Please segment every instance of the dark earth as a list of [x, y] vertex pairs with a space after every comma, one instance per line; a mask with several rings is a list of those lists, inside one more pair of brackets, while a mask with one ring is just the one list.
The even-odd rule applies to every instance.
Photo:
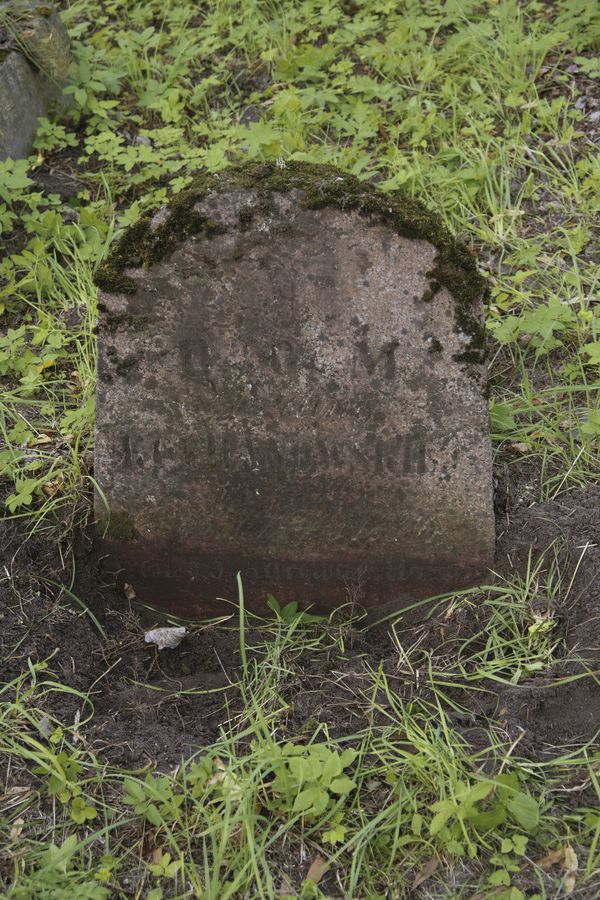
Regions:
[[[178, 649], [160, 651], [143, 641], [146, 628], [169, 624], [167, 618], [129, 601], [101, 572], [87, 536], [79, 538], [75, 556], [75, 581], [69, 594], [47, 583], [65, 579], [58, 545], [31, 538], [26, 541], [9, 522], [2, 531], [3, 580], [0, 585], [0, 641], [4, 663], [3, 682], [18, 677], [31, 662], [49, 661], [44, 675], [88, 696], [95, 716], [80, 730], [86, 747], [121, 767], [150, 765], [166, 770], [177, 765], [183, 755], [201, 750], [218, 736], [220, 726], [240, 712], [235, 682], [240, 676], [239, 635], [235, 618], [220, 624], [193, 624]], [[538, 760], [594, 739], [600, 722], [600, 684], [595, 672], [573, 680], [568, 677], [585, 672], [584, 657], [592, 670], [600, 669], [600, 486], [592, 486], [527, 506], [517, 499], [527, 494], [528, 474], [525, 461], [514, 461], [504, 466], [497, 480], [498, 534], [495, 581], [527, 571], [530, 549], [533, 563], [543, 555], [538, 591], [529, 598], [539, 616], [550, 615], [558, 621], [553, 634], [559, 641], [554, 668], [521, 679], [516, 686], [486, 684], [487, 691], [456, 689], [451, 697], [465, 712], [448, 711], [453, 725], [473, 747], [482, 747], [489, 718], [496, 723], [499, 735], [518, 742], [518, 754]], [[459, 643], [473, 635], [472, 652], [482, 644], [489, 609], [476, 601], [470, 605], [461, 605], [449, 617], [447, 605], [416, 609], [395, 627], [404, 648], [417, 648], [409, 653], [413, 672], [407, 670], [392, 639], [389, 621], [378, 624], [359, 615], [345, 621], [341, 612], [329, 624], [309, 626], [338, 636], [318, 652], [306, 652], [290, 661], [291, 675], [281, 684], [281, 696], [289, 708], [278, 724], [283, 734], [297, 735], [325, 722], [333, 738], [354, 733], [372, 711], [360, 688], [368, 688], [367, 672], [382, 666], [392, 686], [404, 699], [429, 696], [414, 672], [431, 651], [434, 670], [442, 674], [452, 667]], [[84, 721], [92, 710], [77, 696], [50, 690], [45, 697], [47, 711], [69, 726], [78, 713]], [[274, 625], [262, 626], [258, 620], [247, 628], [247, 645], [255, 648], [274, 638]], [[557, 559], [562, 580], [551, 598], [544, 588], [544, 575]], [[97, 617], [108, 638], [104, 642], [90, 616], [70, 595], [74, 595]]]

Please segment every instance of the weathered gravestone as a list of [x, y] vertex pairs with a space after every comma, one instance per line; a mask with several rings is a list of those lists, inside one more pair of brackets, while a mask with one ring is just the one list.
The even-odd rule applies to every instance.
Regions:
[[108, 563], [143, 601], [193, 616], [230, 610], [219, 598], [235, 599], [236, 572], [241, 571], [248, 605], [264, 610], [268, 591], [282, 603], [293, 599], [327, 609], [351, 598], [368, 607], [408, 601], [466, 585], [481, 577], [493, 559], [494, 527], [481, 311], [482, 281], [468, 252], [455, 243], [432, 214], [411, 201], [392, 198], [331, 167], [291, 164], [287, 168], [253, 164], [203, 178], [168, 207], [130, 229], [99, 273], [101, 326], [95, 473], [101, 490], [96, 507]]
[[69, 36], [59, 16], [50, 3], [33, 0], [10, 0], [0, 4], [0, 159], [25, 157], [29, 154], [40, 117], [48, 115], [54, 109], [60, 110], [66, 106], [61, 97], [71, 59]]

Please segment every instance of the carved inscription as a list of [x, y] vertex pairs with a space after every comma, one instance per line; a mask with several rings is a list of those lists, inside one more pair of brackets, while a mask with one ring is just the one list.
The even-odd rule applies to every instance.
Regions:
[[359, 377], [361, 366], [370, 378], [379, 371], [387, 381], [392, 381], [396, 373], [396, 366], [395, 353], [400, 345], [399, 338], [394, 338], [380, 346], [376, 351], [372, 349], [366, 337], [357, 343], [355, 347], [355, 354], [353, 362], [353, 377]]
[[[268, 584], [283, 582], [294, 583], [298, 581], [316, 586], [333, 579], [350, 588], [368, 583], [369, 576], [365, 566], [346, 561], [318, 560], [309, 561], [301, 560], [282, 560], [270, 559], [246, 561], [235, 560], [235, 566], [241, 567], [247, 577], [257, 578]], [[399, 578], [418, 581], [423, 569], [423, 559], [407, 559], [405, 560], [383, 560], [378, 563], [377, 571], [378, 581], [396, 584]], [[187, 568], [187, 576], [193, 580], [197, 579], [220, 580], [227, 577], [231, 569], [231, 560], [227, 562], [212, 558], [196, 559], [194, 565]], [[154, 577], [158, 576], [175, 577], [181, 574], [180, 562], [176, 557], [145, 560], [143, 568], [145, 576]]]
[[[280, 190], [287, 173], [264, 164], [238, 179], [223, 171], [189, 201], [199, 217], [218, 226], [163, 244], [159, 229], [149, 239], [170, 251], [141, 268], [133, 257], [125, 272], [136, 292], [102, 295], [95, 477], [99, 486], [97, 513], [112, 570], [146, 603], [165, 604], [187, 616], [230, 613], [237, 594], [236, 572], [241, 571], [248, 608], [263, 612], [267, 594], [328, 610], [351, 599], [364, 605], [411, 602], [474, 582], [493, 557], [494, 528], [483, 365], [467, 356], [472, 336], [464, 332], [466, 290], [457, 308], [451, 285], [465, 286], [471, 270], [460, 273], [466, 254], [449, 252], [450, 238], [436, 247], [428, 238], [400, 235], [391, 222], [405, 212], [404, 204], [364, 184], [352, 186], [369, 198], [360, 212], [346, 204], [307, 204], [303, 192], [314, 177], [310, 196], [346, 198], [345, 174], [307, 166], [302, 177], [290, 166], [290, 190]], [[164, 212], [153, 224], [168, 236], [171, 218]], [[431, 299], [432, 270], [446, 278]]]
[[[356, 340], [353, 345], [351, 363], [347, 373], [348, 379], [362, 380], [366, 376], [370, 379], [383, 379], [388, 382], [394, 381], [397, 373], [396, 352], [400, 346], [400, 339], [396, 336], [378, 346], [373, 345], [366, 336]], [[216, 388], [220, 383], [216, 374], [220, 364], [227, 361], [220, 357], [214, 347], [210, 347], [205, 338], [201, 337], [192, 345], [185, 341], [177, 346], [182, 374], [191, 380], [205, 382]], [[296, 377], [300, 364], [301, 352], [296, 340], [286, 337], [271, 346], [265, 361], [270, 373], [290, 378]]]
[[314, 437], [282, 433], [265, 435], [222, 431], [199, 430], [191, 437], [174, 437], [138, 436], [127, 433], [121, 436], [122, 456], [121, 465], [128, 469], [149, 470], [161, 469], [171, 459], [188, 461], [188, 466], [193, 467], [198, 455], [212, 467], [219, 470], [236, 468], [265, 475], [313, 476], [318, 474], [345, 475], [349, 472], [374, 476], [418, 476], [426, 473], [426, 447], [423, 435], [417, 431], [404, 435], [397, 435], [387, 438], [374, 434], [367, 434], [361, 443], [331, 438], [323, 435]]

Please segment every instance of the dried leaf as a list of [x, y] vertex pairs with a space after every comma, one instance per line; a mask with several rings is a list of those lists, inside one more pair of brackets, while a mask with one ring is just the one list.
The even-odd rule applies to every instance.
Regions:
[[42, 490], [45, 495], [50, 498], [54, 496], [63, 488], [64, 484], [64, 480], [61, 476], [59, 478], [45, 482], [42, 486]]
[[575, 887], [577, 876], [576, 874], [578, 869], [578, 859], [576, 853], [570, 845], [564, 847], [564, 868], [566, 873], [563, 887], [566, 894], [572, 893]]
[[9, 835], [10, 840], [13, 841], [19, 838], [22, 832], [25, 819], [18, 817], [12, 825]]
[[573, 849], [570, 845], [566, 845], [564, 849], [564, 865], [566, 870], [570, 872], [575, 872], [578, 868], [578, 858]]
[[521, 453], [525, 453], [529, 451], [531, 447], [527, 443], [521, 442], [510, 443], [511, 448], [517, 452]]
[[174, 649], [180, 644], [186, 633], [185, 627], [163, 627], [145, 632], [145, 642], [156, 644], [159, 650], [167, 649]]
[[212, 786], [223, 783], [227, 774], [225, 765], [221, 759], [218, 757], [213, 760], [213, 769], [217, 771], [208, 779], [207, 784], [208, 786]]
[[41, 718], [38, 723], [38, 727], [40, 731], [45, 738], [50, 738], [50, 737], [54, 730], [50, 719], [48, 715], [44, 714]]
[[284, 898], [291, 900], [296, 900], [297, 895], [293, 888], [290, 884], [285, 877], [281, 881], [277, 895], [279, 900], [284, 900]]
[[561, 847], [554, 850], [549, 851], [545, 856], [538, 860], [536, 864], [541, 867], [545, 871], [549, 871], [554, 866], [562, 862], [564, 854], [564, 848]]
[[412, 886], [413, 891], [431, 877], [435, 872], [439, 865], [439, 857], [433, 856], [426, 862], [415, 876]]
[[307, 873], [306, 878], [315, 884], [319, 883], [330, 867], [330, 863], [322, 857], [319, 854], [313, 861], [310, 866]]
[[126, 599], [132, 601], [136, 599], [136, 593], [132, 585], [125, 583], [123, 588]]

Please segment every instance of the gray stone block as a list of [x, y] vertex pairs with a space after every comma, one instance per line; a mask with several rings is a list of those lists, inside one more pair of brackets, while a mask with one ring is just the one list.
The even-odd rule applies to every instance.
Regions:
[[[282, 603], [294, 599], [326, 610], [351, 599], [371, 608], [397, 605], [474, 583], [492, 563], [494, 543], [490, 441], [485, 386], [481, 300], [484, 286], [468, 253], [453, 242], [436, 219], [417, 204], [384, 195], [329, 166], [252, 166], [215, 175], [127, 233], [99, 275], [101, 310], [95, 475], [102, 493], [96, 500], [103, 553], [141, 600], [195, 617], [230, 610], [221, 598], [235, 599], [235, 572], [241, 571], [249, 607], [264, 611], [268, 591]], [[112, 513], [108, 522], [103, 497]]]
[[0, 51], [0, 159], [25, 157], [30, 154], [39, 119], [65, 107], [62, 95], [70, 59], [68, 34], [58, 15], [46, 4], [32, 2], [0, 4], [0, 28], [6, 38], [8, 49]]

